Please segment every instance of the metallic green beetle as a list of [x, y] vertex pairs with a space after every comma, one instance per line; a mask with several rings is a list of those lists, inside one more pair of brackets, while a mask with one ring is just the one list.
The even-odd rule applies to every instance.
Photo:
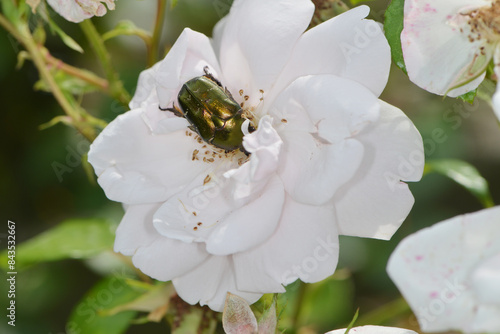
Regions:
[[221, 83], [208, 72], [208, 67], [204, 67], [205, 75], [191, 79], [183, 85], [178, 95], [178, 99], [180, 110], [177, 107], [162, 109], [171, 111], [178, 116], [185, 117], [191, 125], [190, 127], [193, 131], [197, 132], [202, 139], [208, 143], [228, 151], [232, 151], [238, 149], [244, 150], [242, 146], [243, 136], [241, 129], [242, 125], [245, 120], [242, 116], [243, 111], [239, 104], [233, 99], [229, 91], [223, 87]]

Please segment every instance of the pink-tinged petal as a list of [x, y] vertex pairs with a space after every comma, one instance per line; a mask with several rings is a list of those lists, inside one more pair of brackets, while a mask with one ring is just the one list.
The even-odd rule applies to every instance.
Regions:
[[93, 16], [93, 14], [84, 10], [76, 1], [72, 0], [46, 0], [49, 4], [56, 12], [67, 20], [73, 22], [78, 23]]
[[114, 246], [114, 251], [129, 256], [133, 255], [138, 248], [151, 244], [158, 236], [158, 234], [154, 228], [152, 222], [153, 214], [158, 208], [160, 204], [146, 204], [142, 205], [131, 205], [126, 208], [126, 212], [119, 225], [116, 231], [116, 236]]
[[[220, 41], [219, 59], [225, 80], [223, 82], [233, 93], [243, 89], [245, 94], [250, 96], [248, 102], [252, 105], [257, 105], [261, 96], [260, 90], [269, 91], [291, 54], [296, 42], [309, 24], [315, 7], [310, 0], [285, 0], [279, 1], [257, 0], [239, 0], [234, 2], [224, 24], [224, 30], [215, 29], [215, 40]], [[222, 36], [217, 35], [222, 32]]]
[[76, 2], [84, 11], [92, 14], [99, 17], [105, 15], [107, 11], [106, 6], [104, 6], [101, 2], [105, 2], [110, 10], [114, 10], [115, 9], [114, 0], [74, 0], [72, 1], [67, 1], [70, 2]]
[[287, 285], [299, 278], [305, 282], [317, 282], [333, 274], [337, 265], [338, 255], [338, 237], [333, 208], [328, 206], [311, 206], [299, 203], [287, 197], [278, 227], [272, 237], [262, 245], [251, 250], [233, 255], [238, 288], [244, 291], [255, 291], [263, 293], [278, 292], [284, 292], [282, 285]]
[[[348, 333], [357, 334], [418, 334], [411, 330], [399, 328], [392, 327], [374, 326], [362, 326], [360, 327], [355, 327], [350, 329]], [[331, 331], [324, 334], [345, 334], [346, 329], [340, 329]]]
[[[500, 206], [473, 213], [459, 216], [436, 224], [429, 228], [424, 229], [404, 239], [398, 246], [391, 256], [388, 263], [387, 272], [416, 314], [423, 331], [435, 332], [451, 330], [459, 330], [469, 333], [480, 333], [485, 331], [475, 330], [481, 327], [482, 316], [480, 312], [487, 311], [481, 306], [488, 306], [479, 300], [470, 277], [483, 261], [499, 254], [500, 250]], [[496, 306], [498, 311], [495, 315], [495, 319], [500, 318], [500, 308], [497, 300]], [[500, 328], [488, 331], [498, 332]]]
[[161, 62], [157, 70], [156, 79], [158, 99], [162, 108], [172, 107], [172, 104], [178, 105], [177, 99], [177, 95], [183, 84], [193, 78], [204, 75], [204, 69], [207, 65], [211, 74], [223, 81], [217, 59], [211, 45], [209, 38], [202, 34], [186, 28], [179, 37], [166, 56]]
[[247, 301], [240, 297], [229, 293], [228, 292], [225, 303], [222, 318], [222, 322], [224, 333], [231, 334], [242, 334], [259, 333], [259, 325], [255, 316]]
[[398, 228], [407, 216], [413, 205], [414, 199], [407, 185], [400, 181], [418, 181], [422, 176], [424, 164], [423, 142], [418, 130], [402, 111], [380, 100], [381, 111], [379, 120], [358, 134], [356, 138], [364, 146], [364, 155], [359, 168], [353, 178], [333, 197], [337, 213], [340, 234], [345, 235], [383, 239], [389, 239]]
[[49, 5], [60, 15], [69, 21], [77, 23], [89, 18], [93, 16], [101, 16], [105, 15], [107, 11], [106, 7], [100, 2], [105, 2], [109, 10], [114, 10], [115, 8], [114, 0], [48, 0]]
[[269, 238], [275, 230], [278, 224], [283, 208], [285, 195], [283, 185], [279, 178], [276, 176], [271, 178], [259, 197], [242, 207], [236, 209], [223, 219], [210, 236], [206, 243], [207, 251], [212, 254], [219, 255], [226, 255], [248, 250], [259, 245]]
[[[424, 0], [406, 0], [404, 11], [404, 28], [401, 35], [402, 48], [406, 66], [410, 80], [422, 88], [432, 93], [454, 97], [461, 95], [476, 88], [484, 78], [484, 73], [474, 80], [458, 88], [451, 90], [456, 84], [456, 79], [474, 60], [480, 48], [484, 44], [483, 40], [470, 42], [467, 35], [467, 28], [465, 22], [455, 23], [454, 18], [459, 17], [460, 9], [483, 6], [492, 3], [488, 0], [466, 0], [446, 1]], [[461, 27], [465, 33], [460, 32]]]
[[211, 256], [199, 266], [190, 272], [182, 276], [172, 280], [177, 293], [185, 301], [193, 305], [199, 302], [201, 306], [207, 305], [213, 310], [222, 312], [224, 305], [227, 292], [229, 292], [243, 298], [251, 304], [257, 301], [263, 294], [244, 292], [239, 290], [236, 286], [234, 271], [231, 257], [223, 256]]
[[329, 74], [338, 76], [356, 81], [364, 86], [377, 96], [381, 93], [387, 82], [391, 62], [390, 55], [390, 48], [379, 24], [374, 21], [363, 19], [369, 14], [369, 8], [365, 6], [359, 6], [333, 18], [307, 31], [299, 40], [294, 50], [290, 60], [287, 64], [273, 89], [273, 93], [277, 94], [297, 78], [304, 75]]
[[161, 202], [183, 189], [193, 179], [207, 169], [207, 164], [200, 161], [192, 161], [192, 153], [195, 149], [199, 149], [200, 144], [191, 136], [187, 136], [184, 130], [174, 132], [164, 135], [153, 135], [143, 120], [141, 109], [136, 109], [119, 116], [107, 126], [90, 147], [88, 158], [98, 176], [98, 181], [108, 197], [112, 200], [130, 204], [137, 204]]
[[379, 117], [379, 106], [377, 98], [366, 88], [357, 82], [329, 75], [320, 75], [302, 77], [293, 82], [276, 100], [271, 110], [277, 124], [275, 126], [281, 134], [284, 143], [280, 165], [279, 173], [289, 194], [296, 200], [303, 203], [320, 205], [330, 200], [338, 189], [354, 175], [363, 157], [363, 147], [355, 137], [369, 124]]
[[159, 235], [151, 244], [139, 248], [133, 256], [132, 259], [133, 264], [144, 273], [155, 279], [163, 281], [168, 281], [183, 275], [200, 266], [209, 258], [209, 254], [205, 251], [203, 245], [196, 243], [187, 243], [163, 237]]

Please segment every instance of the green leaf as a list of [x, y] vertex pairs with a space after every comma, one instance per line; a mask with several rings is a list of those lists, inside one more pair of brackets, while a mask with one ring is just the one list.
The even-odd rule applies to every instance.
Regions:
[[483, 178], [475, 167], [465, 161], [457, 160], [450, 160], [445, 159], [439, 160], [430, 161], [425, 164], [424, 175], [433, 172], [441, 174], [451, 179], [462, 186], [476, 197], [484, 207], [491, 207], [494, 205], [492, 200], [487, 181]]
[[53, 30], [61, 39], [65, 45], [74, 50], [78, 52], [83, 53], [84, 52], [82, 47], [73, 39], [68, 35], [52, 21], [50, 20], [49, 24], [50, 26]]
[[[96, 91], [100, 88], [87, 82], [75, 76], [69, 74], [61, 70], [53, 69], [52, 71], [53, 77], [56, 82], [63, 92], [67, 94], [80, 96], [84, 94]], [[34, 84], [34, 89], [49, 92], [51, 92], [51, 87], [43, 80], [41, 79]], [[89, 71], [81, 69], [81, 73], [85, 73]], [[88, 73], [92, 74], [91, 72]]]
[[17, 70], [21, 69], [27, 59], [31, 59], [30, 54], [26, 51], [23, 50], [19, 52], [17, 56], [17, 61], [16, 68]]
[[168, 283], [162, 283], [155, 286], [151, 286], [151, 288], [145, 294], [141, 295], [137, 298], [127, 303], [119, 305], [111, 309], [104, 312], [103, 315], [113, 315], [123, 311], [128, 311], [130, 310], [135, 311], [152, 312], [161, 307], [169, 304], [170, 298], [174, 295], [175, 291], [172, 284]]
[[404, 73], [407, 73], [403, 56], [401, 41], [400, 37], [403, 29], [404, 7], [404, 0], [392, 0], [387, 9], [385, 13], [384, 29], [386, 37], [388, 41], [391, 48], [391, 54], [394, 61], [396, 65], [404, 71]]
[[486, 101], [491, 107], [492, 103], [492, 96], [496, 89], [496, 83], [491, 80], [487, 78], [486, 77], [477, 89], [477, 98]]
[[178, 323], [176, 320], [175, 328], [172, 329], [172, 334], [190, 334], [194, 333], [203, 334], [214, 334], [216, 330], [217, 324], [217, 318], [213, 315], [213, 311], [202, 308], [195, 306], [190, 306], [188, 311], [182, 310], [178, 310], [174, 317], [181, 320]]
[[146, 41], [150, 41], [151, 37], [147, 31], [139, 28], [131, 21], [125, 20], [119, 22], [113, 29], [105, 33], [102, 37], [104, 41], [108, 40], [115, 37], [123, 35], [134, 35], [139, 37]]
[[67, 334], [81, 334], [85, 333], [100, 334], [117, 334], [124, 333], [137, 313], [134, 311], [127, 311], [107, 316], [105, 311], [127, 303], [139, 297], [143, 291], [138, 291], [129, 286], [125, 278], [118, 276], [111, 276], [105, 278], [96, 284], [84, 297], [73, 310], [66, 327]]
[[74, 50], [78, 52], [83, 53], [83, 48], [73, 39], [68, 35], [52, 20], [47, 8], [43, 1], [39, 6], [40, 10], [39, 11], [40, 15], [44, 21], [48, 24], [52, 32], [57, 34], [61, 39], [65, 45]]
[[32, 34], [34, 39], [36, 43], [40, 45], [44, 45], [46, 40], [46, 34], [44, 28], [42, 24], [38, 24]]
[[[41, 262], [61, 260], [70, 258], [77, 259], [88, 258], [108, 250], [112, 250], [114, 239], [114, 225], [105, 220], [93, 219], [77, 219], [66, 221], [48, 231], [44, 232], [25, 242], [16, 246], [16, 267], [19, 269], [25, 266]], [[6, 268], [7, 266], [5, 250], [2, 255], [1, 267]]]
[[11, 0], [2, 0], [1, 2], [2, 6], [2, 10], [3, 14], [7, 17], [8, 20], [15, 24], [16, 24], [20, 23], [20, 19], [22, 11], [21, 8], [17, 8], [15, 2]]
[[475, 98], [477, 94], [477, 89], [470, 91], [462, 95], [458, 96], [458, 98], [465, 102], [470, 103], [468, 104], [473, 104]]
[[178, 0], [172, 0], [170, 6], [171, 9], [173, 9], [177, 6], [178, 2]]

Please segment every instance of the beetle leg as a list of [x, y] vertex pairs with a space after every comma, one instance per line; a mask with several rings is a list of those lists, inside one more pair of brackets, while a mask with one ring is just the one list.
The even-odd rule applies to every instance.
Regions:
[[162, 111], [169, 111], [173, 113], [175, 114], [173, 115], [180, 117], [184, 117], [184, 113], [177, 107], [173, 104], [174, 105], [170, 108], [161, 108], [161, 106], [158, 106], [158, 108]]
[[209, 71], [209, 67], [207, 66], [204, 67], [205, 77], [206, 77], [210, 79], [215, 82], [218, 86], [223, 87], [220, 81], [213, 76]]

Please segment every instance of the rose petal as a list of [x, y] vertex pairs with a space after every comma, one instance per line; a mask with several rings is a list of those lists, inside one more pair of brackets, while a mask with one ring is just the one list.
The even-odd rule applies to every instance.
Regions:
[[[353, 80], [363, 85], [370, 90], [377, 96], [381, 93], [387, 82], [390, 66], [390, 48], [379, 24], [374, 21], [363, 19], [369, 14], [369, 8], [365, 6], [359, 6], [333, 18], [307, 31], [299, 40], [294, 50], [291, 58], [284, 69], [273, 89], [273, 93], [279, 92], [297, 78], [305, 75], [330, 74]], [[268, 97], [268, 101], [272, 100], [272, 97]]]
[[500, 253], [498, 253], [480, 263], [471, 275], [472, 286], [479, 301], [485, 304], [495, 304], [500, 308]]
[[475, 55], [484, 41], [475, 41], [471, 43], [468, 39], [466, 33], [461, 33], [460, 28], [466, 29], [467, 27], [456, 26], [447, 22], [457, 15], [462, 8], [486, 5], [484, 0], [462, 0], [446, 1], [424, 0], [406, 0], [404, 11], [404, 28], [401, 35], [402, 48], [406, 66], [410, 80], [427, 91], [441, 95], [447, 94], [452, 97], [456, 97], [474, 89], [484, 80], [484, 73], [473, 81], [451, 91], [447, 92], [451, 87], [456, 76], [473, 61]]
[[220, 48], [217, 52], [220, 56], [220, 63], [225, 78], [224, 85], [228, 86], [239, 102], [240, 97], [234, 93], [242, 89], [250, 98], [247, 102], [253, 106], [257, 105], [261, 96], [259, 90], [268, 91], [274, 83], [290, 55], [297, 40], [307, 27], [314, 11], [314, 5], [311, 1], [295, 0], [272, 1], [264, 0], [240, 0], [234, 2], [224, 24], [224, 28], [222, 32], [222, 37], [218, 36], [220, 30], [214, 30], [215, 40], [220, 40]]
[[141, 117], [141, 109], [136, 109], [119, 116], [107, 126], [90, 147], [88, 158], [98, 176], [98, 182], [104, 190], [108, 198], [125, 203], [132, 204], [151, 203], [163, 201], [181, 190], [197, 176], [207, 169], [207, 164], [200, 161], [192, 161], [192, 153], [195, 149], [199, 149], [200, 144], [192, 137], [186, 136], [185, 131], [178, 131], [165, 135], [152, 135]]
[[152, 222], [153, 213], [158, 209], [159, 204], [145, 204], [143, 205], [132, 205], [128, 206], [122, 219], [116, 231], [116, 236], [114, 246], [114, 251], [129, 256], [133, 255], [138, 248], [151, 244], [158, 236], [158, 234], [154, 228]]
[[231, 183], [221, 175], [221, 166], [214, 165], [207, 173], [211, 180], [205, 184], [206, 179], [205, 174], [202, 174], [183, 190], [167, 200], [154, 215], [154, 226], [161, 235], [186, 242], [206, 242], [208, 251], [213, 254], [222, 255], [234, 253], [254, 246], [266, 240], [273, 232], [278, 222], [281, 211], [284, 196], [282, 183], [276, 176], [255, 189], [249, 196], [252, 201], [245, 201], [243, 205], [234, 205], [229, 187]]
[[331, 200], [336, 191], [353, 177], [363, 158], [363, 147], [356, 139], [347, 139], [336, 144], [321, 145], [309, 134], [298, 133], [292, 134], [287, 133], [282, 136], [284, 141], [283, 154], [280, 164], [279, 174], [282, 179], [288, 194], [297, 201], [307, 204], [321, 205]]
[[275, 127], [280, 133], [287, 132], [317, 132], [322, 138], [331, 143], [336, 143], [348, 138], [354, 137], [368, 125], [378, 119], [380, 106], [376, 97], [365, 87], [357, 82], [332, 75], [314, 75], [300, 77], [287, 87], [278, 97], [268, 113], [275, 118]]
[[[398, 246], [391, 256], [388, 263], [387, 272], [416, 314], [423, 331], [434, 332], [452, 330], [460, 330], [470, 333], [479, 333], [474, 328], [481, 325], [478, 310], [479, 302], [470, 282], [470, 275], [482, 259], [500, 254], [500, 206], [470, 214], [459, 216], [444, 221], [422, 230], [404, 239]], [[500, 310], [494, 318], [500, 318]]]
[[[204, 242], [215, 229], [231, 211], [237, 209], [231, 205], [230, 201], [225, 195], [224, 187], [227, 187], [227, 181], [218, 170], [217, 166], [213, 166], [203, 174], [196, 178], [180, 192], [168, 199], [159, 209], [155, 214], [153, 222], [156, 229], [163, 236], [187, 242]], [[205, 180], [210, 176], [210, 181], [205, 184]]]
[[224, 16], [223, 18], [218, 21], [214, 27], [212, 34], [212, 43], [213, 49], [217, 57], [217, 59], [220, 59], [220, 53], [223, 34], [224, 30], [226, 29], [225, 27], [228, 20], [228, 16]]
[[242, 292], [236, 288], [236, 284], [231, 257], [223, 256], [211, 256], [202, 264], [187, 274], [172, 280], [177, 293], [185, 301], [193, 305], [199, 302], [201, 306], [207, 305], [213, 310], [221, 312], [224, 308], [224, 304], [227, 292], [238, 295], [246, 300], [251, 304], [257, 301], [263, 295], [261, 294]]
[[341, 234], [382, 239], [389, 239], [398, 228], [407, 216], [413, 205], [414, 199], [407, 185], [401, 181], [418, 181], [422, 176], [424, 164], [423, 141], [418, 131], [402, 111], [380, 100], [381, 112], [380, 120], [355, 137], [364, 145], [364, 156], [359, 169], [349, 182], [335, 195], [334, 200]]
[[206, 261], [209, 255], [204, 249], [203, 245], [195, 243], [190, 244], [164, 237], [159, 235], [151, 244], [142, 247], [138, 249], [132, 259], [133, 264], [144, 273], [155, 279], [163, 281], [168, 281], [185, 274], [195, 268], [197, 268]]
[[[144, 122], [148, 127], [152, 135], [157, 135], [168, 134], [179, 130], [188, 131], [188, 128], [190, 125], [186, 118], [176, 116], [173, 112], [162, 110], [159, 107], [158, 102], [151, 103], [142, 105], [142, 118]], [[194, 138], [197, 134], [193, 131], [189, 130]]]
[[500, 306], [496, 305], [478, 305], [477, 308], [476, 318], [473, 324], [472, 323], [469, 330], [468, 328], [468, 333], [498, 333], [500, 326]]
[[267, 185], [268, 181], [275, 173], [278, 167], [280, 150], [283, 142], [272, 125], [272, 118], [268, 116], [264, 116], [259, 123], [258, 129], [252, 133], [244, 136], [243, 141], [243, 145], [246, 151], [250, 153], [249, 160], [237, 168], [231, 169], [224, 173], [229, 182], [227, 189], [228, 192], [227, 197], [231, 199], [233, 204], [238, 207], [243, 206], [260, 195], [262, 190]]
[[136, 90], [132, 99], [129, 104], [130, 109], [135, 109], [146, 105], [150, 103], [157, 103], [158, 105], [158, 100], [155, 89], [157, 72], [160, 65], [160, 61], [152, 67], [145, 70], [140, 73], [138, 81]]
[[177, 104], [177, 95], [183, 84], [193, 78], [204, 75], [204, 69], [207, 65], [211, 74], [223, 81], [217, 59], [211, 45], [209, 38], [202, 34], [186, 28], [181, 34], [166, 56], [161, 62], [157, 70], [156, 81], [157, 79], [157, 93], [160, 104], [163, 109], [171, 107], [173, 103]]
[[271, 179], [263, 190], [261, 196], [246, 205], [231, 212], [215, 229], [207, 241], [207, 251], [212, 254], [219, 255], [227, 255], [247, 250], [256, 246], [262, 243], [270, 237], [277, 227], [282, 211], [285, 196], [282, 181], [276, 176]]
[[[353, 81], [329, 75], [320, 75], [302, 77], [293, 82], [276, 100], [271, 111], [276, 120], [282, 119], [276, 127], [281, 133], [284, 144], [279, 172], [289, 194], [296, 200], [303, 203], [320, 205], [330, 200], [336, 191], [352, 177], [358, 168], [363, 156], [363, 146], [354, 138], [364, 127], [378, 118], [379, 112], [378, 100], [367, 88]], [[307, 121], [306, 112], [309, 116]]]
[[238, 288], [244, 291], [257, 291], [262, 293], [279, 292], [284, 292], [282, 285], [287, 285], [299, 278], [303, 281], [312, 283], [322, 280], [334, 273], [338, 258], [338, 234], [336, 228], [333, 208], [326, 206], [311, 206], [299, 203], [287, 196], [278, 228], [271, 238], [261, 245], [251, 250], [233, 255]]
[[78, 23], [93, 16], [93, 14], [84, 10], [76, 1], [72, 0], [46, 0], [49, 4], [56, 12], [67, 20], [73, 22]]

